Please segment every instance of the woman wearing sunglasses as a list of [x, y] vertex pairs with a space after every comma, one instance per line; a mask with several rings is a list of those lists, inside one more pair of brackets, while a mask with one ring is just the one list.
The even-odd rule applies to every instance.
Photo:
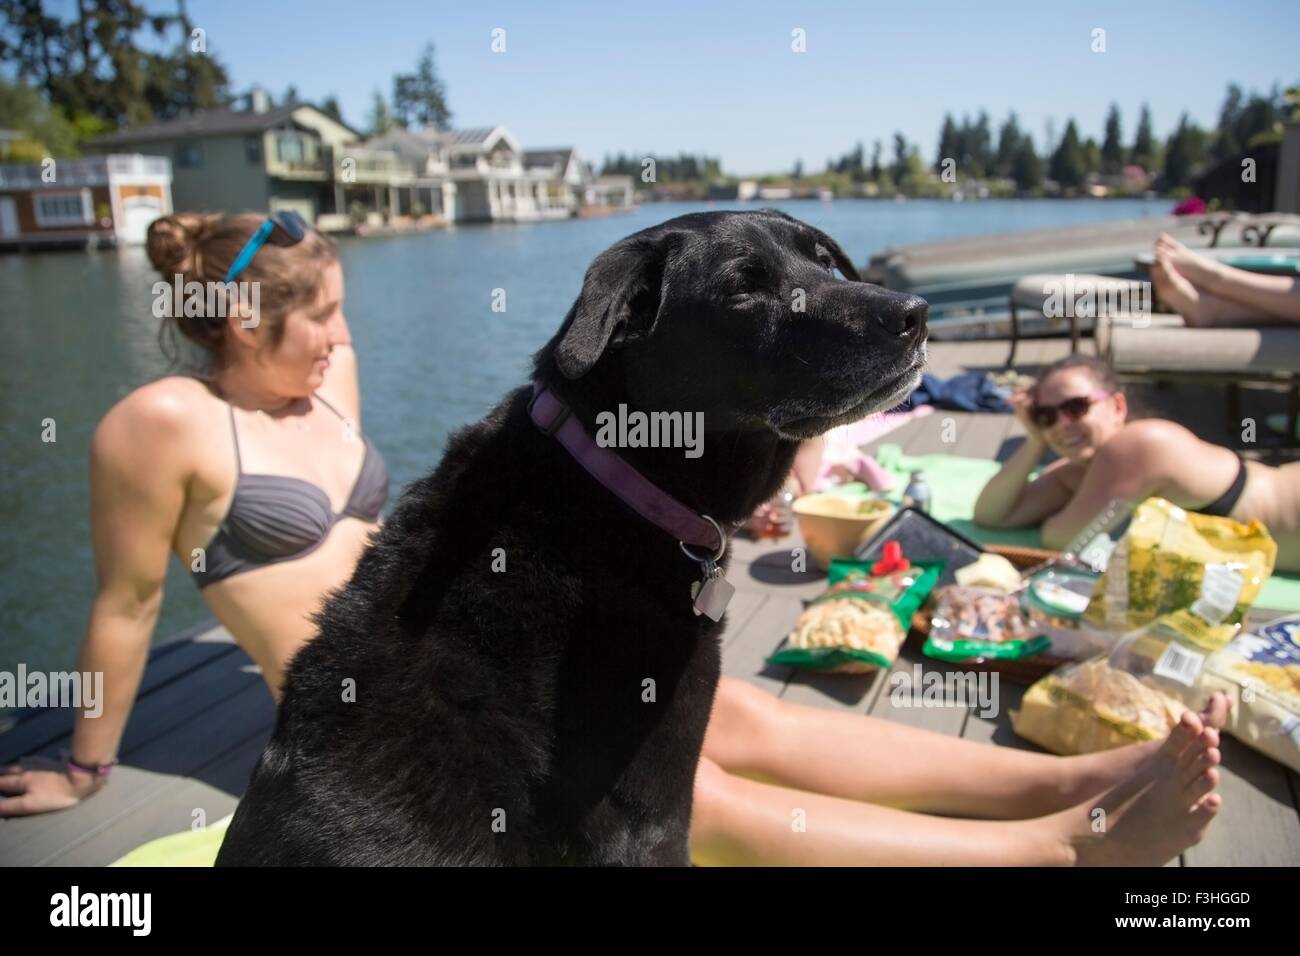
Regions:
[[[163, 333], [179, 333], [202, 352], [206, 367], [200, 376], [171, 375], [134, 390], [110, 410], [97, 427], [91, 449], [91, 527], [98, 582], [77, 670], [104, 673], [103, 713], [90, 721], [77, 712], [69, 762], [59, 770], [0, 769], [0, 815], [68, 808], [105, 786], [149, 655], [150, 639], [160, 609], [169, 551], [181, 561], [212, 611], [259, 667], [273, 694], [278, 694], [284, 666], [315, 630], [310, 620], [325, 594], [347, 582], [378, 519], [388, 491], [388, 476], [378, 451], [361, 435], [357, 368], [343, 311], [343, 274], [333, 245], [292, 212], [272, 215], [171, 215], [150, 226], [147, 252], [167, 286], [185, 291], [180, 302], [167, 294]], [[228, 298], [189, 295], [189, 282], [206, 290], [239, 289]]]
[[[975, 522], [995, 529], [1041, 525], [1044, 546], [1062, 549], [1116, 498], [1134, 502], [1159, 495], [1188, 510], [1246, 521], [1258, 518], [1278, 542], [1278, 570], [1300, 570], [1300, 462], [1276, 468], [1244, 459], [1234, 451], [1205, 442], [1177, 423], [1158, 419], [1128, 421], [1128, 401], [1111, 369], [1101, 361], [1085, 356], [1071, 356], [1048, 367], [1034, 386], [1013, 397], [1017, 417], [1027, 433], [1027, 439], [983, 489], [975, 506]], [[1031, 479], [1031, 475], [1049, 449], [1059, 457]]]

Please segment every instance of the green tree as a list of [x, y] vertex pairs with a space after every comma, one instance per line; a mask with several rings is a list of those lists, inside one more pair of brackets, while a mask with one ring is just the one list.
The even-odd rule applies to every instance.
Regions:
[[1221, 110], [1212, 148], [1213, 156], [1217, 161], [1235, 157], [1241, 153], [1244, 145], [1237, 138], [1237, 129], [1241, 118], [1243, 93], [1239, 86], [1234, 83], [1229, 85]]
[[881, 161], [882, 142], [878, 139], [873, 141], [872, 157], [869, 174], [870, 180], [873, 182], [879, 183], [882, 173]]
[[7, 82], [0, 78], [0, 128], [15, 130], [22, 134], [22, 138], [11, 146], [7, 160], [13, 162], [38, 162], [44, 158], [73, 156], [77, 154], [78, 138], [77, 131], [59, 110], [51, 108], [38, 90], [24, 84]]
[[1019, 141], [1011, 167], [1011, 176], [1015, 181], [1018, 189], [1022, 192], [1032, 192], [1041, 189], [1043, 180], [1042, 162], [1036, 152], [1032, 137], [1026, 134]]
[[907, 172], [908, 146], [905, 136], [900, 132], [895, 132], [893, 139], [893, 151], [894, 159], [891, 169], [892, 178], [897, 186], [901, 186], [903, 180]]
[[416, 125], [444, 130], [449, 128], [452, 114], [447, 104], [444, 85], [437, 76], [434, 64], [434, 45], [430, 43], [425, 46], [414, 74], [399, 74], [394, 77], [393, 99], [393, 111], [398, 122], [403, 126]]
[[1102, 159], [1101, 150], [1095, 139], [1090, 137], [1083, 142], [1082, 148], [1084, 159], [1085, 174], [1091, 176], [1102, 171]]
[[966, 149], [965, 166], [970, 176], [981, 179], [990, 171], [993, 161], [992, 140], [989, 117], [985, 111], [981, 111], [974, 125], [969, 127], [964, 145]]
[[1142, 108], [1131, 154], [1130, 161], [1149, 172], [1155, 168], [1156, 162], [1156, 148], [1152, 128], [1150, 111], [1148, 106], [1144, 104]]
[[342, 124], [344, 122], [341, 111], [337, 98], [334, 94], [326, 96], [321, 105], [321, 111]]
[[1012, 176], [1015, 163], [1020, 150], [1023, 136], [1019, 127], [1017, 115], [1013, 111], [999, 129], [998, 145], [993, 166], [993, 172], [997, 175], [1003, 177]]
[[1206, 133], [1189, 120], [1185, 112], [1180, 119], [1178, 127], [1171, 136], [1166, 146], [1164, 167], [1164, 183], [1166, 191], [1184, 188], [1191, 184], [1196, 169], [1204, 159], [1206, 151]]
[[1072, 118], [1068, 123], [1060, 145], [1052, 155], [1049, 166], [1050, 176], [1064, 189], [1077, 189], [1083, 185], [1086, 173], [1086, 156], [1079, 138], [1075, 123]]
[[70, 120], [89, 115], [112, 125], [141, 123], [227, 102], [228, 77], [219, 61], [197, 41], [183, 0], [178, 0], [174, 13], [149, 13], [139, 0], [78, 0], [68, 22], [47, 14], [40, 0], [0, 0], [0, 63], [9, 65], [18, 79], [35, 84]]
[[1104, 138], [1100, 153], [1101, 165], [1101, 171], [1108, 175], [1113, 176], [1120, 173], [1124, 165], [1124, 152], [1119, 108], [1117, 104], [1112, 104], [1107, 115]]
[[371, 136], [380, 136], [397, 126], [397, 122], [390, 111], [387, 101], [379, 90], [375, 90], [373, 97], [371, 109], [368, 120], [368, 131]]
[[950, 114], [945, 114], [939, 140], [938, 149], [933, 168], [936, 172], [941, 172], [945, 159], [952, 159], [959, 162], [961, 158], [957, 127]]

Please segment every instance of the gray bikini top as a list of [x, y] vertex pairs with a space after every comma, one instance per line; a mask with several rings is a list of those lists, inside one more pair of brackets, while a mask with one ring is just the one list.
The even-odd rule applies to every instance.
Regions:
[[[306, 556], [324, 542], [335, 523], [346, 516], [373, 523], [378, 520], [388, 495], [389, 478], [382, 456], [364, 435], [365, 451], [362, 465], [343, 512], [333, 513], [328, 495], [317, 485], [296, 477], [243, 473], [233, 406], [229, 408], [238, 474], [234, 495], [225, 518], [204, 551], [204, 570], [190, 573], [200, 589], [231, 576], [263, 566]], [[315, 396], [341, 419], [345, 418], [326, 399]]]

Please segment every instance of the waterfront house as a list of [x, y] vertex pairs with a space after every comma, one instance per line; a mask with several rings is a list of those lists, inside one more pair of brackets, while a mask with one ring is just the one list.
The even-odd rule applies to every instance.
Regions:
[[174, 178], [172, 190], [176, 207], [189, 210], [236, 211], [293, 209], [324, 230], [389, 223], [399, 218], [433, 216], [447, 222], [518, 221], [570, 217], [585, 202], [630, 203], [630, 183], [595, 180], [573, 147], [528, 151], [502, 126], [445, 131], [396, 129], [369, 139], [311, 104], [297, 101], [274, 106], [266, 92], [255, 88], [236, 107], [196, 111], [179, 118], [116, 132], [91, 140], [87, 148], [101, 153], [126, 149], [171, 160]]
[[293, 209], [314, 223], [319, 215], [344, 211], [335, 209], [334, 170], [335, 158], [347, 145], [360, 141], [360, 133], [310, 104], [293, 102], [274, 107], [265, 91], [254, 89], [238, 107], [196, 111], [174, 119], [118, 131], [91, 140], [85, 148], [97, 152], [117, 152], [125, 150], [169, 159], [173, 170], [172, 194], [177, 208], [199, 211], [232, 211]]
[[24, 248], [70, 246], [93, 246], [144, 243], [149, 224], [158, 217], [173, 211], [171, 162], [159, 156], [110, 154], [79, 159], [49, 159], [40, 164], [0, 165], [0, 248]]

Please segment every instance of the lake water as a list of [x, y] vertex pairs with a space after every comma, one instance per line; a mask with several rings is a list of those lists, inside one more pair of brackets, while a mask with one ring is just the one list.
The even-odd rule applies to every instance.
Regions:
[[[0, 383], [0, 670], [12, 671], [21, 660], [33, 671], [73, 667], [95, 586], [88, 530], [88, 444], [98, 418], [126, 392], [170, 371], [157, 345], [157, 322], [151, 312], [153, 274], [142, 248], [109, 252], [71, 252], [0, 256], [0, 334], [7, 354]], [[448, 431], [481, 417], [506, 390], [524, 381], [530, 355], [555, 331], [578, 291], [583, 273], [594, 255], [624, 235], [676, 215], [701, 209], [755, 208], [735, 203], [660, 203], [607, 219], [468, 227], [404, 236], [339, 241], [347, 287], [346, 309], [360, 361], [365, 431], [384, 453], [394, 482], [390, 505], [403, 485], [437, 464]], [[827, 231], [859, 265], [886, 245], [1164, 214], [1168, 201], [1117, 200], [1099, 201], [1012, 200], [975, 202], [797, 201], [771, 204]], [[204, 619], [206, 608], [177, 560], [172, 559], [156, 641]], [[505, 289], [505, 312], [492, 312], [493, 289]], [[41, 441], [44, 419], [55, 420], [56, 442]]]

